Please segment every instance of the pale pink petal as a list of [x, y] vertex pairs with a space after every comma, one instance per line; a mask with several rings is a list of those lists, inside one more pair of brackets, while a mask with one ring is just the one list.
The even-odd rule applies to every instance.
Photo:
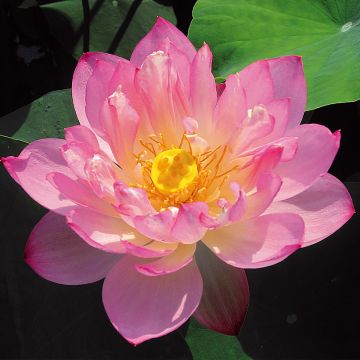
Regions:
[[120, 166], [128, 171], [132, 171], [135, 166], [134, 147], [139, 121], [139, 117], [135, 110], [130, 105], [120, 86], [116, 91], [105, 100], [100, 112], [99, 117], [103, 128], [104, 136], [110, 146], [115, 158]]
[[283, 136], [287, 127], [290, 108], [291, 105], [289, 97], [284, 99], [277, 99], [270, 102], [266, 104], [266, 108], [268, 112], [274, 120], [274, 126], [270, 134], [259, 139], [255, 144], [265, 144], [280, 138]]
[[94, 247], [106, 251], [116, 253], [123, 253], [127, 250], [122, 241], [134, 241], [139, 235], [120, 218], [110, 217], [85, 208], [77, 208], [76, 210], [72, 210], [67, 216], [67, 221], [69, 226], [73, 230], [89, 244]]
[[224, 88], [218, 101], [214, 113], [214, 125], [215, 129], [213, 137], [217, 139], [222, 139], [223, 143], [227, 143], [230, 137], [235, 133], [239, 132], [243, 121], [247, 115], [247, 107], [245, 93], [240, 81], [239, 75], [235, 74], [228, 77], [224, 86]]
[[137, 188], [128, 186], [124, 183], [120, 181], [117, 181], [114, 186], [116, 196], [118, 203], [117, 207], [119, 212], [124, 215], [132, 217], [139, 215], [143, 215], [154, 214], [155, 212], [144, 189]]
[[266, 173], [271, 173], [278, 164], [281, 159], [283, 151], [283, 147], [274, 145], [271, 145], [260, 152], [251, 157], [249, 161], [239, 168], [234, 174], [234, 179], [233, 180], [240, 183], [243, 189], [247, 192], [251, 190], [255, 187], [259, 180], [262, 175]]
[[121, 218], [116, 218], [103, 215], [85, 208], [79, 208], [69, 213], [67, 217], [68, 225], [81, 237], [92, 246], [108, 252], [119, 253], [129, 253], [139, 257], [159, 257], [167, 255], [176, 249], [176, 244], [171, 244], [159, 243], [148, 238], [139, 233], [133, 228], [125, 223]]
[[165, 49], [165, 51], [169, 56], [176, 70], [179, 75], [179, 78], [183, 84], [186, 96], [189, 97], [189, 93], [190, 89], [189, 87], [190, 77], [190, 67], [191, 63], [185, 53], [180, 50], [174, 43], [169, 42]]
[[233, 204], [230, 204], [226, 199], [220, 198], [218, 201], [218, 205], [222, 210], [221, 214], [217, 217], [210, 216], [207, 211], [203, 211], [200, 215], [200, 221], [202, 225], [210, 229], [214, 229], [221, 226], [227, 225], [234, 222], [239, 221], [245, 213], [247, 208], [246, 196], [244, 191], [243, 191], [238, 183], [233, 182], [229, 185], [234, 195], [235, 200]]
[[92, 128], [96, 133], [98, 135], [102, 137], [105, 135], [102, 122], [101, 121], [100, 112], [102, 108], [104, 102], [107, 97], [111, 95], [109, 87], [110, 79], [111, 81], [115, 69], [114, 65], [106, 61], [101, 60], [97, 60], [92, 73], [87, 82], [86, 88], [85, 103], [86, 116]]
[[[86, 111], [90, 111], [87, 107], [88, 103], [86, 101], [88, 80], [92, 77], [95, 65], [100, 61], [108, 64], [104, 66], [108, 69], [108, 66], [112, 67], [114, 71], [118, 62], [124, 60], [117, 56], [99, 52], [89, 52], [83, 54], [78, 63], [74, 72], [72, 83], [72, 94], [74, 106], [77, 116], [81, 125], [91, 128], [94, 120], [95, 129], [99, 126], [97, 117], [98, 113], [90, 113], [91, 119], [88, 118]], [[104, 96], [102, 101], [98, 105], [99, 96], [103, 96], [102, 90], [108, 88], [108, 84], [109, 79], [101, 78], [103, 79], [98, 79], [99, 83], [99, 94], [96, 93], [96, 90], [93, 91], [95, 97], [94, 99], [88, 98], [89, 102], [93, 104], [95, 99], [97, 99], [95, 106], [101, 106], [105, 97]], [[101, 148], [111, 159], [112, 156], [110, 148], [106, 142], [100, 137], [98, 139]], [[93, 78], [92, 83], [94, 84], [95, 80]], [[107, 84], [103, 84], [106, 79]], [[99, 128], [100, 134], [102, 130]]]
[[65, 214], [71, 207], [76, 206], [74, 202], [61, 196], [60, 192], [53, 187], [46, 179], [48, 173], [56, 171], [62, 173], [67, 176], [74, 177], [62, 156], [60, 148], [64, 145], [65, 141], [61, 139], [42, 139], [33, 142], [24, 149], [18, 157], [12, 157], [2, 158], [2, 162], [9, 173], [22, 187], [32, 198], [43, 206], [60, 214]]
[[185, 266], [191, 262], [196, 248], [196, 244], [179, 244], [176, 249], [169, 255], [163, 257], [153, 262], [149, 262], [136, 265], [136, 269], [141, 273], [148, 276], [155, 276], [168, 274], [177, 271]]
[[333, 233], [347, 222], [354, 213], [354, 207], [350, 196], [345, 186], [336, 178], [329, 174], [325, 174], [318, 179], [315, 183], [303, 192], [289, 199], [273, 203], [267, 211], [269, 213], [287, 212], [297, 214], [301, 216], [305, 223], [305, 233], [303, 246], [311, 245], [325, 238]]
[[174, 144], [180, 141], [183, 130], [182, 119], [189, 114], [184, 113], [184, 109], [177, 106], [182, 103], [180, 99], [184, 98], [183, 89], [181, 89], [181, 83], [178, 82], [178, 75], [168, 55], [163, 52], [157, 52], [148, 56], [145, 60], [141, 68], [136, 75], [135, 80], [139, 93], [146, 108], [149, 119], [153, 129], [152, 133], [159, 134], [161, 133], [166, 135], [167, 145]]
[[295, 155], [298, 148], [298, 138], [294, 137], [282, 137], [262, 145], [255, 147], [251, 147], [247, 150], [241, 154], [241, 157], [245, 157], [253, 155], [259, 155], [266, 151], [266, 150], [275, 146], [282, 149], [280, 161], [288, 161], [293, 159]]
[[241, 154], [246, 150], [261, 139], [267, 137], [273, 130], [275, 125], [275, 121], [274, 117], [270, 115], [265, 107], [261, 105], [257, 105], [248, 110], [249, 114], [242, 122], [241, 129], [238, 133], [234, 131], [231, 138], [229, 142], [233, 152], [236, 154]]
[[122, 90], [126, 95], [126, 96], [132, 104], [132, 106], [136, 106], [138, 100], [138, 96], [136, 92], [134, 80], [135, 76], [136, 68], [132, 63], [125, 59], [120, 58], [114, 70], [111, 78], [108, 84], [108, 90], [110, 94], [114, 93], [118, 89], [120, 85]]
[[155, 240], [163, 242], [177, 242], [179, 241], [172, 236], [171, 231], [173, 227], [177, 217], [178, 212], [178, 208], [170, 207], [165, 210], [157, 213], [143, 216], [141, 215], [133, 217], [133, 223], [135, 227], [140, 233], [149, 238]]
[[122, 59], [114, 55], [98, 52], [89, 52], [83, 54], [79, 60], [73, 75], [72, 86], [72, 91], [73, 101], [76, 113], [79, 120], [80, 124], [87, 127], [91, 127], [89, 121], [85, 112], [86, 104], [85, 98], [86, 96], [86, 88], [88, 81], [92, 74], [97, 61], [100, 60], [107, 62], [109, 64], [115, 69], [116, 64]]
[[144, 61], [146, 57], [152, 53], [160, 50], [164, 50], [164, 40], [167, 38], [181, 51], [185, 54], [190, 63], [197, 52], [194, 47], [187, 37], [172, 24], [166, 20], [160, 17], [159, 16], [155, 24], [149, 32], [137, 45], [132, 53], [130, 61], [139, 68]]
[[209, 132], [213, 119], [213, 114], [217, 100], [217, 95], [215, 79], [211, 71], [212, 61], [212, 54], [210, 49], [207, 44], [204, 44], [197, 53], [191, 65], [190, 74], [190, 97], [192, 109], [192, 115], [199, 124], [199, 133], [202, 137]]
[[195, 202], [191, 203], [184, 203], [180, 205], [178, 213], [175, 221], [172, 227], [171, 232], [171, 237], [177, 241], [185, 244], [189, 244], [194, 243], [201, 239], [205, 235], [207, 228], [202, 225], [200, 218], [201, 214], [208, 212], [208, 207], [206, 203], [200, 202]]
[[61, 173], [53, 172], [48, 174], [46, 178], [54, 187], [54, 192], [56, 188], [59, 191], [62, 197], [66, 198], [77, 204], [85, 206], [110, 216], [116, 216], [116, 212], [112, 205], [104, 201], [97, 196], [92, 190], [86, 182], [80, 179], [73, 179]]
[[[276, 195], [279, 191], [282, 185], [282, 181], [280, 177], [274, 174], [265, 173], [260, 177], [258, 182], [256, 186], [256, 192], [248, 196], [247, 197], [247, 206], [246, 211], [244, 215], [244, 219], [246, 219], [259, 216], [271, 205]], [[281, 212], [286, 212], [285, 210]]]
[[295, 214], [282, 214], [269, 214], [243, 221], [211, 231], [208, 231], [203, 241], [218, 257], [230, 265], [242, 268], [257, 268], [272, 265], [283, 260], [295, 251], [301, 247], [304, 233], [304, 223], [301, 217]]
[[64, 217], [51, 212], [49, 212], [40, 220], [31, 233], [25, 248], [25, 260], [30, 267], [39, 275], [47, 280], [66, 285], [77, 285], [91, 283], [102, 279], [120, 258], [120, 256], [103, 252], [93, 248], [87, 244], [72, 231], [68, 227]]
[[106, 156], [98, 154], [96, 154], [88, 159], [85, 164], [84, 171], [87, 177], [88, 185], [92, 190], [97, 197], [112, 204], [115, 204], [114, 184], [119, 177], [121, 172], [119, 168], [110, 160]]
[[293, 159], [284, 163], [279, 163], [274, 171], [283, 179], [283, 184], [281, 189], [276, 198], [278, 200], [289, 198], [303, 191], [308, 187], [323, 174], [327, 172], [331, 165], [338, 150], [340, 133], [338, 132], [332, 134], [329, 129], [323, 126], [315, 124], [303, 124], [287, 132], [287, 136], [298, 138], [298, 144], [296, 153]]
[[209, 329], [228, 335], [237, 335], [244, 320], [247, 310], [249, 302], [249, 288], [245, 270], [231, 266], [219, 259], [210, 251], [201, 244], [197, 247], [196, 260], [203, 279], [203, 292], [200, 304], [194, 314], [196, 320]]
[[73, 127], [65, 129], [65, 136], [67, 143], [62, 146], [61, 150], [63, 155], [68, 165], [74, 173], [78, 178], [86, 179], [87, 177], [84, 171], [84, 168], [87, 160], [92, 157], [96, 153], [100, 152], [99, 144], [95, 135], [92, 131], [84, 126], [73, 126]]
[[135, 345], [139, 344], [149, 339], [162, 336], [176, 329], [190, 317], [197, 307], [200, 301], [202, 290], [202, 282], [200, 274], [194, 261], [177, 271], [166, 275], [156, 276], [146, 276], [138, 272], [134, 266], [138, 259], [126, 256], [113, 267], [106, 277], [103, 286], [103, 301], [107, 314], [116, 330], [126, 339]]
[[[239, 72], [237, 75], [244, 90], [247, 102], [247, 109], [250, 109], [257, 105], [265, 105], [270, 101], [274, 100], [274, 86], [269, 64], [267, 60], [260, 60], [249, 65]], [[287, 96], [282, 96], [283, 98]]]
[[306, 100], [306, 83], [304, 73], [302, 60], [300, 56], [286, 56], [267, 60], [270, 70], [274, 87], [275, 98], [277, 99], [290, 98], [290, 109], [287, 128], [290, 129], [300, 124], [305, 110]]
[[87, 144], [91, 147], [94, 153], [96, 153], [100, 151], [99, 145], [96, 137], [94, 133], [88, 128], [84, 126], [78, 125], [66, 128], [65, 129], [65, 138], [67, 143], [71, 143], [74, 142], [78, 143]]
[[[135, 256], [141, 258], [158, 258], [164, 256], [168, 256], [177, 248], [178, 244], [174, 243], [167, 243], [159, 242], [145, 238], [139, 236], [136, 240], [128, 241], [123, 241], [127, 253]], [[143, 241], [146, 239], [146, 243]]]

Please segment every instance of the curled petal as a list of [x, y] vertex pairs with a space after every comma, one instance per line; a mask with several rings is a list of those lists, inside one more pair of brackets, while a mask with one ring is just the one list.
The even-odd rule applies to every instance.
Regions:
[[146, 192], [142, 189], [138, 188], [130, 187], [120, 181], [117, 181], [114, 186], [116, 197], [118, 201], [117, 209], [121, 214], [132, 217], [142, 215], [154, 214], [155, 212], [150, 202]]
[[155, 276], [168, 274], [177, 271], [185, 266], [191, 262], [196, 248], [196, 244], [179, 244], [176, 249], [169, 255], [165, 256], [160, 259], [153, 262], [149, 262], [141, 264], [136, 264], [136, 269], [141, 273], [148, 276]]
[[230, 205], [228, 201], [224, 199], [219, 199], [218, 204], [222, 209], [222, 213], [216, 218], [208, 215], [208, 213], [204, 211], [200, 214], [200, 220], [203, 226], [213, 230], [221, 226], [227, 225], [240, 220], [245, 213], [247, 205], [246, 201], [246, 197], [245, 193], [238, 183], [232, 182], [230, 186], [235, 198], [234, 203]]
[[260, 177], [264, 174], [273, 172], [273, 170], [278, 164], [282, 158], [282, 154], [284, 150], [282, 146], [271, 145], [263, 151], [261, 151], [253, 156], [251, 156], [249, 161], [239, 168], [238, 172], [235, 174], [236, 176], [235, 180], [240, 183], [245, 191], [250, 191], [255, 187], [258, 182]]
[[65, 141], [61, 139], [43, 139], [32, 142], [24, 149], [18, 157], [10, 156], [2, 159], [3, 164], [9, 173], [22, 187], [32, 198], [43, 206], [51, 210], [61, 214], [66, 214], [69, 209], [75, 206], [75, 203], [69, 199], [63, 197], [60, 192], [49, 183], [46, 178], [49, 173], [56, 171], [72, 178], [74, 177], [67, 165], [61, 154], [60, 148], [64, 145]]
[[171, 235], [171, 230], [175, 223], [178, 212], [178, 208], [170, 207], [165, 210], [154, 214], [142, 216], [134, 216], [133, 221], [134, 225], [139, 232], [151, 239], [159, 241], [168, 242], [177, 242], [178, 240], [174, 239]]
[[244, 320], [247, 310], [249, 302], [249, 289], [246, 275], [244, 270], [229, 265], [219, 259], [203, 245], [199, 244], [196, 254], [196, 260], [203, 279], [203, 292], [200, 304], [194, 314], [195, 319], [208, 328], [227, 335], [237, 335]]
[[218, 257], [230, 265], [242, 268], [256, 268], [263, 267], [275, 264], [283, 260], [296, 250], [300, 248], [303, 240], [304, 232], [304, 223], [300, 215], [279, 213], [266, 215], [243, 221], [208, 232], [204, 238], [203, 241]]
[[139, 68], [144, 61], [146, 57], [152, 53], [160, 50], [164, 51], [164, 41], [166, 38], [173, 43], [175, 47], [185, 54], [185, 55], [190, 63], [197, 52], [194, 47], [187, 37], [172, 24], [166, 20], [160, 17], [158, 17], [157, 21], [150, 31], [137, 45], [132, 53], [130, 61]]
[[85, 164], [84, 171], [86, 175], [89, 185], [92, 190], [97, 196], [98, 198], [106, 200], [110, 203], [114, 203], [114, 184], [119, 176], [120, 172], [116, 165], [112, 162], [105, 156], [99, 154], [95, 154], [95, 155], [88, 159]]
[[126, 255], [114, 266], [105, 279], [103, 287], [103, 301], [105, 309], [113, 325], [122, 336], [135, 345], [139, 344], [149, 339], [162, 336], [174, 330], [180, 326], [192, 315], [199, 303], [202, 291], [202, 282], [200, 274], [194, 261], [181, 269], [172, 273], [160, 276], [146, 276], [140, 273], [134, 267], [138, 259]]
[[100, 152], [99, 144], [96, 137], [92, 131], [84, 126], [73, 126], [73, 127], [65, 129], [65, 137], [67, 143], [62, 146], [61, 150], [64, 157], [68, 165], [75, 175], [82, 179], [86, 179], [86, 175], [84, 172], [85, 162], [95, 154]]
[[185, 203], [180, 205], [177, 215], [176, 219], [173, 226], [171, 230], [171, 237], [175, 240], [185, 244], [189, 244], [194, 243], [201, 239], [205, 234], [207, 230], [202, 224], [200, 218], [202, 213], [208, 213], [208, 207], [206, 203], [200, 202], [196, 202], [192, 203]]
[[325, 174], [319, 178], [316, 182], [303, 192], [291, 198], [282, 201], [274, 202], [267, 211], [267, 213], [287, 212], [297, 214], [301, 216], [305, 223], [305, 232], [303, 246], [309, 246], [325, 238], [333, 233], [349, 220], [354, 213], [354, 207], [350, 196], [346, 188], [340, 181], [330, 174]]
[[61, 193], [61, 196], [69, 199], [75, 203], [81, 205], [92, 208], [92, 209], [111, 216], [116, 215], [116, 212], [111, 205], [97, 197], [86, 182], [77, 179], [75, 180], [61, 173], [52, 172], [48, 174], [46, 179]]
[[64, 217], [51, 212], [49, 212], [42, 218], [32, 231], [25, 248], [25, 260], [30, 267], [38, 274], [45, 279], [61, 284], [70, 285], [77, 285], [91, 283], [102, 279], [121, 257], [121, 256], [100, 251], [88, 245], [72, 231], [68, 227]]
[[336, 132], [332, 134], [329, 129], [323, 126], [315, 124], [303, 124], [287, 132], [286, 135], [292, 137], [296, 137], [298, 142], [296, 153], [292, 160], [277, 165], [275, 172], [283, 179], [283, 185], [276, 199], [280, 200], [292, 197], [306, 189], [323, 174], [327, 172], [331, 165], [338, 150], [339, 146], [340, 133]]

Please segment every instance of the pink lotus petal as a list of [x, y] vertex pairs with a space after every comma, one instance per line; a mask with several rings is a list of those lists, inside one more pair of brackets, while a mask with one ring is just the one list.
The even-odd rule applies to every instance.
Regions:
[[94, 68], [98, 60], [104, 61], [111, 65], [114, 69], [121, 58], [114, 55], [98, 52], [89, 52], [83, 54], [79, 60], [76, 68], [74, 72], [72, 84], [72, 91], [73, 101], [76, 113], [79, 120], [80, 124], [87, 127], [91, 127], [85, 111], [86, 107], [86, 103], [85, 99], [86, 95], [86, 89], [89, 78], [92, 76]]
[[65, 138], [67, 143], [69, 144], [73, 142], [79, 143], [86, 144], [92, 149], [94, 153], [96, 153], [100, 152], [99, 144], [95, 135], [90, 129], [84, 126], [78, 125], [70, 127], [66, 128], [65, 129]]
[[170, 143], [175, 143], [179, 141], [178, 134], [182, 134], [182, 120], [186, 115], [183, 108], [176, 107], [176, 105], [182, 104], [181, 99], [185, 97], [183, 93], [184, 89], [181, 88], [181, 83], [178, 82], [178, 75], [168, 55], [163, 52], [159, 51], [148, 56], [145, 60], [141, 68], [137, 73], [135, 78], [135, 82], [138, 89], [149, 118], [150, 123], [153, 129], [152, 133], [159, 134], [166, 134], [166, 140]]
[[[252, 194], [247, 197], [247, 205], [246, 212], [244, 215], [244, 219], [247, 219], [259, 216], [272, 204], [273, 200], [279, 191], [282, 185], [282, 181], [280, 177], [274, 174], [264, 173], [259, 179], [256, 186], [256, 192]], [[281, 212], [286, 212], [285, 210]]]
[[[177, 249], [178, 244], [174, 243], [165, 243], [152, 240], [144, 238], [139, 237], [136, 241], [132, 240], [133, 241], [122, 241], [126, 249], [127, 253], [135, 256], [141, 258], [157, 258], [165, 256], [168, 256]], [[146, 243], [143, 241], [146, 239]]]
[[224, 143], [227, 143], [230, 137], [235, 133], [239, 132], [243, 121], [247, 115], [247, 106], [245, 93], [240, 81], [239, 74], [235, 74], [228, 77], [225, 84], [217, 103], [214, 112], [214, 126], [216, 130], [215, 135], [216, 133], [216, 139], [223, 139]]
[[171, 232], [176, 220], [178, 212], [178, 209], [174, 207], [170, 207], [165, 210], [157, 213], [143, 216], [142, 215], [136, 216], [132, 219], [135, 227], [140, 233], [149, 238], [155, 240], [165, 242], [177, 242], [179, 241], [172, 236]]
[[234, 153], [238, 154], [242, 153], [251, 147], [254, 143], [259, 142], [259, 140], [268, 136], [272, 133], [275, 125], [275, 119], [270, 115], [265, 107], [261, 105], [258, 105], [249, 110], [249, 115], [243, 120], [240, 133], [233, 133], [233, 135], [229, 142], [230, 142], [232, 148]]
[[119, 177], [120, 170], [105, 156], [97, 154], [87, 160], [84, 167], [84, 171], [87, 177], [88, 185], [96, 195], [99, 199], [104, 200], [113, 205], [115, 203], [114, 184]]
[[249, 302], [249, 289], [246, 275], [244, 270], [229, 265], [213, 255], [205, 246], [201, 245], [197, 249], [196, 258], [203, 280], [203, 292], [200, 304], [194, 314], [196, 320], [209, 329], [228, 335], [237, 335], [244, 320], [247, 310]]
[[202, 225], [208, 228], [213, 230], [221, 226], [228, 225], [232, 223], [240, 220], [246, 211], [247, 205], [245, 192], [241, 188], [239, 184], [235, 182], [229, 184], [234, 195], [235, 200], [233, 204], [231, 204], [225, 199], [219, 199], [218, 204], [222, 209], [221, 214], [217, 217], [209, 216], [207, 212], [203, 211], [200, 215], [200, 220]]
[[116, 91], [105, 100], [100, 111], [99, 117], [103, 128], [104, 136], [109, 144], [117, 162], [123, 169], [127, 169], [130, 171], [135, 167], [134, 146], [135, 140], [137, 133], [139, 121], [139, 117], [135, 110], [131, 107], [120, 86]]
[[[275, 91], [274, 89], [274, 85], [268, 61], [264, 60], [260, 60], [249, 65], [239, 72], [237, 76], [239, 77], [240, 81], [244, 90], [247, 102], [247, 109], [250, 109], [257, 105], [265, 105], [273, 100]], [[282, 98], [287, 97], [283, 96]]]
[[[112, 67], [114, 71], [117, 64], [121, 59], [120, 57], [114, 55], [98, 52], [89, 52], [83, 54], [79, 60], [73, 75], [72, 86], [72, 93], [73, 101], [76, 113], [79, 120], [80, 124], [92, 129], [93, 119], [95, 122], [94, 124], [101, 134], [101, 129], [98, 127], [97, 112], [90, 115], [92, 119], [88, 119], [86, 111], [91, 111], [87, 106], [86, 99], [87, 87], [89, 79], [92, 77], [95, 65], [99, 61], [106, 63]], [[109, 145], [102, 139], [98, 137], [98, 140], [101, 148], [111, 159], [112, 155]], [[109, 84], [103, 84], [105, 79], [98, 79], [98, 83], [102, 83], [101, 88], [104, 89], [108, 88]], [[99, 105], [99, 97], [95, 90], [94, 92], [97, 100], [95, 106], [101, 106], [105, 97], [103, 99]], [[92, 99], [88, 101], [91, 103]]]
[[149, 240], [136, 232], [134, 229], [129, 226], [120, 218], [110, 217], [85, 208], [78, 208], [70, 212], [67, 217], [68, 224], [72, 230], [73, 230], [89, 244], [92, 246], [101, 250], [116, 253], [122, 253], [126, 252], [126, 247], [121, 241], [133, 242], [140, 241], [144, 244], [148, 242]]
[[136, 269], [141, 273], [148, 276], [155, 276], [168, 274], [177, 271], [185, 266], [191, 262], [196, 248], [196, 244], [179, 244], [176, 249], [169, 255], [165, 256], [160, 259], [153, 262], [149, 262], [141, 264], [136, 264]]
[[60, 284], [71, 285], [77, 285], [91, 283], [102, 279], [120, 258], [120, 256], [103, 252], [93, 248], [87, 244], [72, 231], [68, 227], [64, 217], [56, 214], [52, 212], [48, 212], [39, 222], [34, 228], [31, 233], [25, 248], [25, 261], [37, 274], [46, 279]]
[[102, 108], [104, 102], [107, 97], [111, 95], [109, 87], [109, 84], [115, 70], [114, 65], [106, 61], [101, 60], [97, 60], [93, 69], [92, 75], [88, 79], [86, 87], [86, 93], [85, 97], [86, 107], [85, 109], [87, 118], [92, 128], [98, 136], [104, 137], [104, 133], [103, 124], [101, 123], [100, 112]]
[[270, 115], [274, 120], [274, 126], [270, 134], [259, 139], [255, 144], [265, 144], [280, 138], [283, 137], [287, 127], [291, 103], [289, 98], [282, 99], [276, 99], [266, 104], [266, 109]]
[[282, 261], [301, 246], [304, 234], [304, 223], [301, 217], [295, 214], [283, 214], [269, 214], [243, 221], [211, 231], [208, 231], [203, 241], [218, 257], [230, 265], [242, 268], [256, 268], [268, 266]]
[[292, 197], [306, 189], [323, 174], [327, 172], [330, 167], [339, 148], [339, 133], [332, 134], [326, 127], [315, 124], [303, 124], [287, 132], [286, 135], [290, 137], [298, 137], [298, 145], [296, 153], [293, 159], [285, 163], [281, 163], [276, 167], [275, 172], [283, 179], [283, 185], [276, 199], [280, 200]]
[[138, 272], [134, 266], [138, 260], [127, 255], [117, 263], [105, 278], [103, 289], [103, 302], [108, 316], [113, 325], [122, 336], [135, 345], [139, 344], [149, 339], [162, 336], [178, 328], [190, 317], [197, 307], [200, 301], [202, 290], [202, 282], [200, 274], [194, 261], [177, 271], [166, 275], [156, 276], [146, 276]]
[[297, 214], [301, 216], [305, 223], [305, 229], [304, 242], [301, 246], [309, 246], [325, 238], [333, 233], [348, 221], [355, 212], [350, 195], [344, 185], [336, 178], [328, 173], [319, 178], [316, 182], [303, 192], [289, 199], [282, 201], [274, 202], [267, 211], [269, 213], [287, 212]]
[[180, 205], [177, 215], [176, 219], [172, 227], [171, 232], [171, 237], [180, 242], [185, 244], [189, 244], [194, 243], [201, 239], [205, 234], [207, 230], [202, 224], [200, 219], [201, 213], [208, 213], [208, 207], [206, 203], [200, 202], [196, 202], [192, 203], [185, 203]]
[[61, 154], [60, 147], [66, 142], [61, 139], [42, 139], [33, 142], [24, 149], [18, 157], [8, 157], [1, 160], [9, 173], [33, 199], [48, 209], [61, 214], [66, 214], [69, 209], [75, 206], [74, 202], [61, 196], [61, 193], [52, 186], [46, 179], [48, 173], [56, 171], [73, 178], [72, 174]]
[[166, 20], [160, 17], [159, 16], [155, 24], [148, 34], [139, 42], [132, 53], [130, 61], [139, 68], [144, 61], [146, 57], [152, 53], [160, 50], [164, 50], [164, 40], [167, 38], [181, 51], [185, 54], [190, 63], [197, 52], [194, 47], [187, 37], [172, 24]]
[[273, 170], [279, 163], [282, 157], [283, 147], [274, 145], [271, 145], [264, 150], [260, 152], [252, 157], [244, 166], [239, 169], [237, 177], [234, 180], [240, 183], [245, 191], [252, 190], [256, 185], [263, 174], [269, 173], [273, 172]]
[[118, 203], [117, 207], [120, 213], [127, 216], [134, 217], [140, 215], [156, 214], [152, 206], [145, 190], [138, 188], [130, 187], [120, 181], [117, 181], [114, 186], [116, 196]]
[[302, 60], [300, 56], [286, 56], [267, 60], [270, 68], [270, 71], [274, 85], [275, 97], [277, 99], [290, 98], [290, 109], [287, 128], [290, 129], [300, 124], [305, 110], [306, 100], [306, 83], [304, 73]]
[[210, 49], [207, 44], [204, 44], [197, 53], [191, 65], [190, 74], [190, 99], [192, 107], [192, 116], [199, 123], [199, 133], [202, 137], [210, 130], [209, 127], [212, 123], [213, 119], [213, 112], [216, 106], [217, 98], [216, 83], [211, 71], [212, 61], [212, 54]]
[[74, 180], [67, 176], [61, 173], [53, 172], [47, 175], [46, 179], [60, 192], [61, 196], [68, 199], [77, 204], [85, 206], [110, 216], [116, 216], [116, 211], [111, 205], [97, 197], [88, 185], [87, 183], [79, 179]]
[[86, 179], [86, 175], [84, 172], [85, 162], [95, 154], [100, 152], [99, 144], [95, 136], [91, 130], [83, 126], [73, 126], [73, 127], [65, 129], [65, 136], [67, 143], [62, 146], [61, 150], [63, 155], [68, 165], [75, 175], [82, 179]]

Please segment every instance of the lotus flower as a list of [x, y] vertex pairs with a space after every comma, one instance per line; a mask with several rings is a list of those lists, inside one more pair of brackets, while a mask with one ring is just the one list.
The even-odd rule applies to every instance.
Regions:
[[32, 231], [25, 250], [26, 262], [43, 278], [62, 284], [86, 284], [105, 278], [103, 289], [103, 303], [110, 321], [123, 337], [134, 344], [169, 333], [180, 326], [192, 315], [202, 324], [224, 334], [237, 334], [248, 305], [249, 291], [244, 269], [265, 267], [280, 262], [298, 249], [318, 242], [337, 230], [352, 216], [354, 210], [350, 196], [341, 182], [327, 172], [339, 148], [340, 132], [331, 133], [327, 128], [316, 124], [299, 125], [305, 109], [306, 87], [301, 57], [289, 56], [255, 62], [238, 73], [229, 76], [224, 84], [217, 85], [211, 72], [212, 54], [206, 43], [197, 52], [190, 41], [170, 23], [159, 17], [153, 28], [137, 45], [129, 61], [113, 55], [95, 52], [83, 54], [73, 76], [73, 101], [80, 125], [65, 129], [65, 139], [41, 139], [29, 144], [18, 157], [4, 157], [3, 163], [10, 174], [33, 199], [50, 210]]

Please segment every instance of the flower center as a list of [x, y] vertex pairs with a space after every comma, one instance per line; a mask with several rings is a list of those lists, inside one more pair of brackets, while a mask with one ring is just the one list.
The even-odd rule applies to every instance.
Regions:
[[198, 176], [198, 167], [195, 158], [188, 152], [182, 149], [176, 148], [163, 151], [157, 155], [154, 159], [151, 170], [151, 178], [153, 183], [160, 193], [167, 195], [179, 192], [189, 187]]

